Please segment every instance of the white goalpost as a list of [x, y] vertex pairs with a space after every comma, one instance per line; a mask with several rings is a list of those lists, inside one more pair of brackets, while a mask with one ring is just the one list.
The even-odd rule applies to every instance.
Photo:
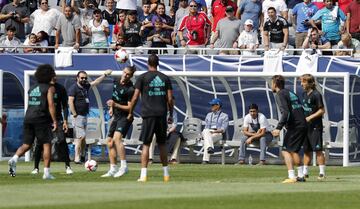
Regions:
[[[173, 78], [179, 86], [180, 90], [184, 96], [186, 108], [186, 113], [192, 115], [188, 90], [182, 82], [186, 82], [186, 77], [197, 78], [211, 77], [218, 78], [225, 86], [226, 82], [226, 78], [236, 77], [245, 78], [264, 78], [264, 80], [269, 80], [274, 74], [280, 74], [288, 78], [296, 78], [301, 76], [301, 73], [291, 72], [274, 73], [264, 72], [222, 72], [194, 71], [190, 72], [186, 71], [160, 71], [163, 73]], [[335, 78], [343, 80], [343, 106], [344, 108], [342, 117], [344, 122], [343, 127], [343, 156], [342, 165], [346, 167], [357, 164], [349, 162], [349, 118], [350, 96], [350, 74], [346, 72], [319, 72], [312, 74], [317, 78]], [[30, 87], [30, 77], [34, 75], [35, 71], [24, 71], [24, 92], [29, 92], [28, 91]], [[100, 95], [94, 88], [94, 91], [98, 106], [101, 120], [104, 121], [102, 104]], [[77, 71], [60, 70], [56, 71], [57, 77], [66, 76], [76, 76]], [[232, 110], [236, 110], [236, 104], [230, 88], [225, 88], [228, 92]], [[90, 76], [97, 76], [102, 75], [105, 71], [89, 71], [86, 72]], [[28, 101], [28, 95], [25, 93], [24, 108], [26, 112]], [[117, 76], [121, 76], [121, 71], [113, 71], [112, 75]], [[145, 72], [146, 71], [136, 71], [135, 77]], [[29, 161], [31, 156], [27, 152], [25, 159]], [[233, 119], [238, 117], [236, 112], [236, 117], [233, 112]], [[104, 133], [104, 122], [102, 130]]]

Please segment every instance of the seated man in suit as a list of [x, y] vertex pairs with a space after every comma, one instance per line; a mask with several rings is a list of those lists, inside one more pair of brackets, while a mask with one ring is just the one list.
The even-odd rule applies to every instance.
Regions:
[[243, 132], [243, 137], [240, 139], [241, 141], [239, 149], [239, 159], [238, 164], [245, 164], [246, 146], [253, 143], [260, 144], [260, 160], [259, 165], [265, 165], [265, 159], [267, 143], [271, 142], [273, 138], [270, 131], [270, 126], [268, 122], [266, 117], [261, 113], [259, 113], [257, 104], [251, 104], [249, 107], [249, 114], [246, 115], [244, 119]]
[[220, 99], [216, 98], [215, 98], [208, 103], [211, 105], [211, 112], [208, 113], [205, 119], [205, 127], [202, 133], [202, 136], [204, 140], [204, 147], [203, 164], [205, 164], [209, 163], [210, 158], [210, 154], [214, 154], [214, 143], [215, 143], [223, 139], [223, 136], [227, 130], [229, 122], [229, 118], [227, 114], [221, 111], [222, 103]]

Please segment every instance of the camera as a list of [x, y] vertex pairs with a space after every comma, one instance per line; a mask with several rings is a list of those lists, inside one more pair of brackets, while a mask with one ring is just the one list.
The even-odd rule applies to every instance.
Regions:
[[10, 18], [16, 18], [16, 11], [14, 11], [10, 12], [10, 13], [12, 17]]
[[198, 38], [198, 32], [196, 31], [191, 31], [190, 35], [191, 34], [193, 40], [197, 40]]
[[304, 20], [300, 23], [307, 27], [311, 27], [311, 25], [309, 21], [309, 19], [306, 19]]

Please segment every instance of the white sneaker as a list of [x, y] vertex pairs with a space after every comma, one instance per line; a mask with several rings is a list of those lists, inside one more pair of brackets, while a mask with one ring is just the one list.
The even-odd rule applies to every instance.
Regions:
[[10, 159], [8, 162], [9, 170], [9, 175], [13, 177], [17, 176], [16, 175], [16, 162]]
[[113, 177], [115, 174], [116, 172], [117, 174], [116, 170], [109, 170], [109, 171], [101, 176], [103, 178], [109, 177]]
[[127, 173], [128, 173], [128, 168], [126, 167], [124, 168], [120, 168], [119, 171], [114, 174], [114, 178], [117, 178], [122, 176]]
[[67, 166], [66, 169], [66, 174], [68, 175], [72, 175], [74, 173], [70, 166]]
[[56, 178], [50, 174], [46, 175], [45, 173], [42, 178], [45, 180], [53, 180]]
[[34, 168], [32, 172], [31, 173], [32, 175], [36, 175], [39, 174], [39, 169], [38, 168]]

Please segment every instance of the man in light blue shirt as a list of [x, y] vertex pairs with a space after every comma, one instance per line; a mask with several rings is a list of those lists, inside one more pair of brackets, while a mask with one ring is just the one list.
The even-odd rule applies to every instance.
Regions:
[[205, 119], [205, 127], [202, 133], [202, 135], [204, 142], [204, 147], [203, 164], [205, 164], [209, 163], [210, 157], [210, 155], [214, 153], [214, 143], [215, 143], [223, 139], [225, 133], [226, 133], [229, 123], [229, 119], [228, 115], [221, 110], [222, 105], [222, 101], [217, 98], [215, 98], [208, 103], [211, 105], [211, 112], [208, 113]]
[[241, 25], [243, 26], [246, 20], [249, 19], [253, 20], [253, 29], [255, 30], [259, 30], [260, 21], [260, 17], [262, 14], [262, 4], [260, 0], [242, 0], [236, 12], [236, 17], [241, 19]]
[[311, 25], [310, 25], [309, 21], [314, 14], [318, 11], [318, 8], [312, 2], [311, 4], [311, 0], [304, 0], [304, 2], [296, 4], [292, 11], [294, 20], [291, 22], [296, 23], [296, 27], [295, 42], [296, 48], [301, 48], [302, 44], [304, 41], [308, 33], [308, 29], [309, 29]]
[[[322, 32], [325, 37], [326, 38], [330, 41], [331, 45], [336, 45], [340, 40], [340, 32], [339, 28], [340, 24], [340, 20], [343, 21], [347, 20], [345, 15], [338, 6], [333, 6], [333, 4], [332, 0], [324, 0], [325, 6], [324, 8], [320, 10], [311, 18], [310, 22], [313, 27], [317, 28], [314, 22], [315, 21], [320, 19], [321, 20], [322, 28]], [[343, 31], [343, 28], [340, 30]]]

